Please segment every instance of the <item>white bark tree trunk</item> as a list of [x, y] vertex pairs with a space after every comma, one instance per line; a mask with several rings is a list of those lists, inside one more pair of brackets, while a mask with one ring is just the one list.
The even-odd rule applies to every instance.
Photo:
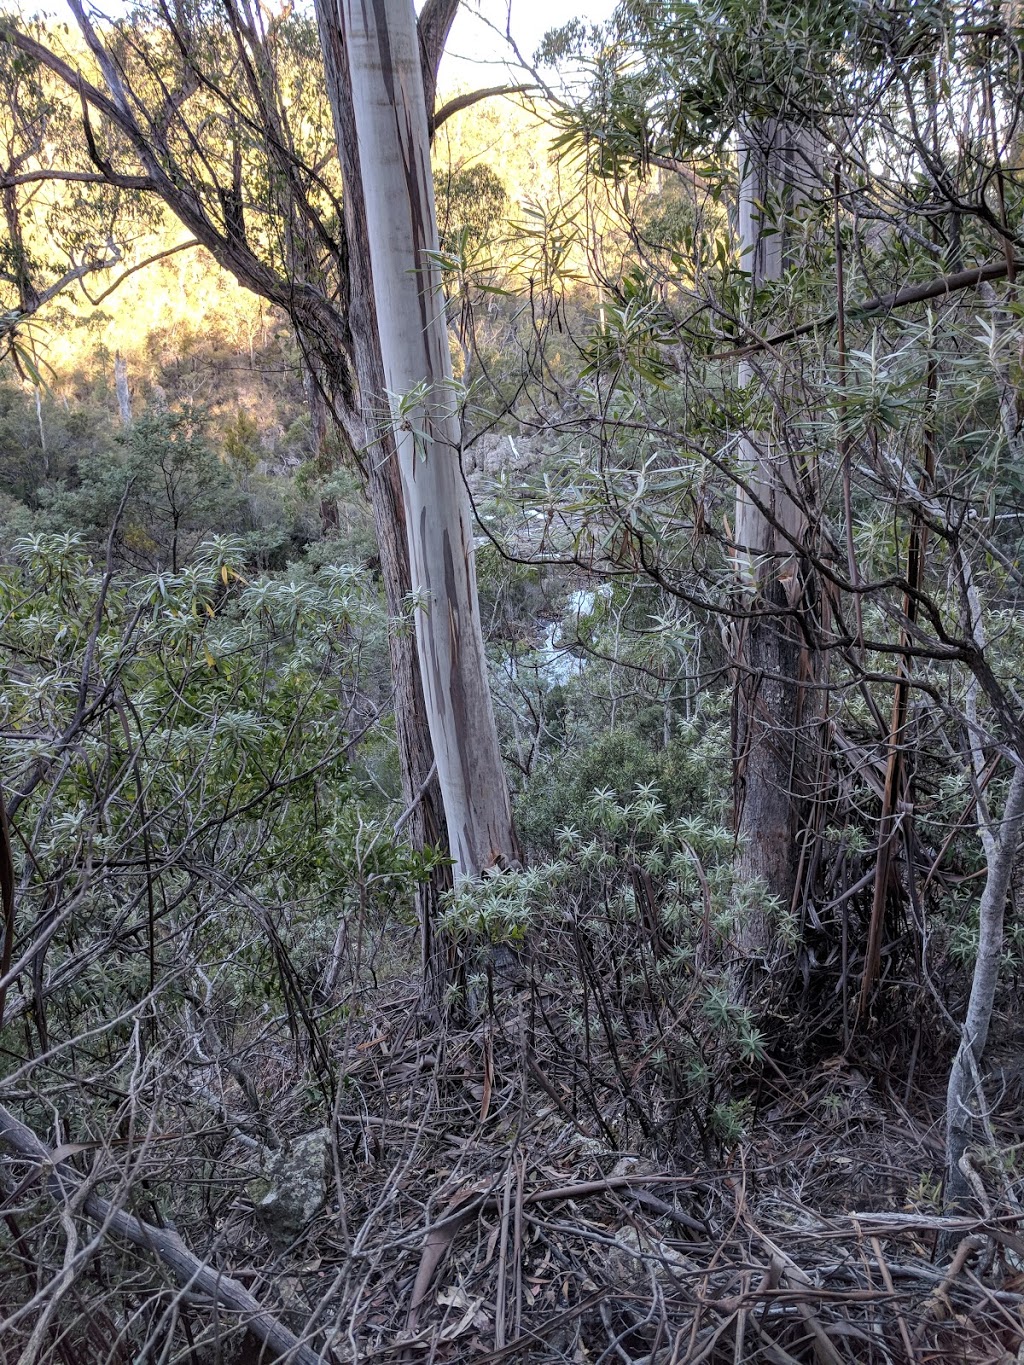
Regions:
[[991, 822], [988, 826], [986, 879], [979, 907], [979, 945], [960, 1045], [953, 1062], [947, 1088], [946, 1179], [945, 1202], [949, 1208], [962, 1207], [972, 1194], [964, 1163], [984, 1101], [980, 1080], [980, 1068], [993, 1013], [1003, 947], [1005, 910], [1014, 863], [1024, 825], [1024, 765], [1018, 761], [1013, 773], [1001, 822]]
[[126, 432], [131, 428], [133, 421], [132, 403], [127, 364], [120, 351], [115, 351], [114, 363], [115, 388], [121, 425]]
[[[994, 1008], [1003, 945], [1005, 909], [1016, 855], [1024, 828], [1024, 762], [1016, 761], [1001, 820], [993, 818], [984, 794], [982, 778], [985, 762], [982, 734], [978, 723], [977, 702], [978, 680], [972, 677], [968, 690], [965, 716], [976, 786], [976, 814], [986, 862], [986, 878], [979, 906], [979, 944], [968, 1005], [959, 1047], [952, 1063], [947, 1089], [946, 1170], [945, 1203], [951, 1209], [965, 1207], [973, 1193], [965, 1163], [985, 1101], [980, 1070]], [[987, 643], [980, 601], [965, 554], [960, 565], [966, 633], [981, 653]]]
[[[789, 910], [796, 873], [800, 769], [806, 766], [801, 738], [815, 731], [815, 696], [808, 688], [816, 666], [800, 621], [806, 586], [802, 578], [800, 548], [808, 528], [800, 473], [788, 444], [783, 422], [771, 429], [751, 432], [740, 440], [735, 519], [735, 557], [741, 603], [750, 614], [737, 622], [735, 717], [735, 823], [741, 846], [737, 867], [741, 879], [758, 882]], [[814, 149], [808, 136], [781, 122], [768, 120], [740, 127], [738, 230], [744, 268], [749, 272], [752, 290], [780, 279], [794, 252], [787, 218], [807, 199], [813, 179]], [[746, 958], [768, 960], [771, 956], [771, 916], [755, 906], [736, 925], [737, 946]], [[757, 376], [752, 364], [740, 364], [740, 384], [754, 384]]]
[[385, 419], [398, 449], [413, 591], [422, 603], [416, 610], [416, 636], [430, 731], [457, 878], [474, 878], [488, 868], [513, 866], [520, 860], [490, 698], [477, 596], [470, 509], [460, 470], [460, 435], [439, 271], [430, 254], [438, 251], [427, 119], [413, 0], [377, 0], [372, 6], [338, 0], [337, 15], [345, 48], [385, 392], [361, 395], [370, 426]]
[[[347, 347], [355, 377], [354, 410], [349, 415], [348, 441], [357, 449], [372, 449], [374, 458], [364, 461], [375, 523], [385, 595], [392, 624], [388, 634], [395, 695], [396, 736], [408, 817], [405, 828], [414, 848], [448, 851], [447, 830], [427, 716], [416, 639], [401, 626], [412, 585], [398, 454], [387, 404], [380, 403], [385, 386], [373, 295], [368, 236], [348, 70], [348, 55], [342, 36], [340, 15], [333, 0], [314, 0], [344, 186], [343, 213], [347, 261]], [[436, 925], [440, 897], [452, 885], [448, 867], [438, 866], [417, 890], [417, 912], [420, 925], [426, 999], [438, 1006], [459, 970], [458, 954]]]

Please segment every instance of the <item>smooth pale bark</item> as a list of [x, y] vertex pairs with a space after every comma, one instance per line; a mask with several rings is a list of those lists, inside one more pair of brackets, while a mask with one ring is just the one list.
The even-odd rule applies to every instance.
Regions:
[[[345, 334], [337, 339], [336, 358], [344, 356], [344, 383], [338, 383], [338, 368], [323, 345], [307, 345], [306, 370], [313, 439], [326, 473], [328, 429], [331, 419], [341, 447], [372, 454], [364, 463], [389, 620], [388, 642], [394, 697], [395, 728], [405, 813], [406, 835], [414, 849], [447, 852], [447, 839], [415, 643], [403, 623], [411, 588], [405, 520], [397, 456], [389, 426], [378, 432], [371, 417], [385, 389], [372, 299], [371, 272], [345, 53], [333, 8], [316, 2], [327, 89], [336, 130], [343, 181]], [[415, 891], [426, 999], [439, 1003], [451, 977], [448, 947], [434, 930], [440, 895], [451, 885], [447, 867], [439, 866]], [[425, 86], [434, 90], [437, 68], [458, 0], [427, 0], [420, 17], [420, 47]], [[288, 227], [288, 255], [294, 278], [305, 281], [318, 255], [308, 224], [299, 216]], [[276, 111], [273, 71], [267, 65], [262, 73], [265, 106]], [[328, 532], [337, 524], [337, 505], [331, 498], [321, 503], [322, 522]], [[288, 139], [286, 127], [274, 130], [282, 144]]]
[[367, 459], [388, 466], [391, 441], [397, 451], [412, 590], [420, 603], [415, 612], [417, 650], [430, 733], [457, 879], [476, 877], [489, 868], [516, 865], [519, 855], [490, 697], [476, 589], [471, 516], [459, 462], [460, 435], [439, 271], [431, 254], [438, 251], [426, 108], [416, 23], [411, 0], [383, 0], [366, 7], [340, 0], [330, 17], [337, 20], [354, 136], [350, 143], [342, 122], [338, 137], [353, 165], [349, 184], [360, 186], [363, 222], [352, 225], [363, 241], [350, 240], [350, 250], [368, 257], [382, 371], [379, 389], [371, 372], [360, 378], [363, 410], [371, 440]]
[[131, 428], [133, 421], [132, 403], [129, 382], [127, 364], [120, 351], [115, 351], [114, 363], [115, 388], [121, 425], [126, 431]]
[[1018, 761], [1013, 773], [1001, 822], [988, 824], [986, 879], [979, 907], [979, 943], [968, 1006], [959, 1047], [952, 1066], [947, 1089], [946, 1178], [945, 1200], [947, 1207], [962, 1207], [973, 1194], [964, 1166], [984, 1101], [980, 1083], [980, 1068], [992, 1018], [1004, 940], [1004, 919], [1014, 862], [1024, 827], [1024, 765]]
[[[796, 875], [801, 750], [801, 736], [814, 730], [813, 702], [807, 687], [815, 667], [798, 617], [805, 589], [798, 550], [808, 530], [799, 472], [781, 431], [753, 432], [740, 441], [735, 512], [735, 556], [741, 599], [751, 614], [737, 624], [735, 719], [735, 824], [740, 843], [737, 871], [741, 879], [758, 882], [788, 910], [793, 895]], [[782, 123], [770, 121], [740, 128], [739, 239], [752, 290], [781, 277], [792, 256], [792, 244], [786, 223], [772, 218], [796, 211], [809, 190], [813, 150], [807, 137]], [[737, 946], [746, 957], [771, 956], [771, 917], [757, 906], [745, 913], [736, 926]], [[756, 379], [752, 365], [742, 362], [739, 377], [743, 385]]]
[[[447, 832], [428, 721], [415, 635], [397, 625], [405, 613], [412, 584], [398, 454], [390, 421], [379, 422], [385, 386], [374, 305], [366, 223], [348, 72], [348, 55], [343, 42], [339, 15], [333, 0], [316, 0], [315, 7], [345, 191], [343, 198], [344, 228], [349, 266], [347, 308], [349, 352], [356, 385], [356, 411], [350, 413], [348, 437], [355, 448], [370, 451], [370, 458], [364, 460], [388, 611], [393, 624], [389, 632], [390, 663], [395, 695], [396, 734], [407, 817], [405, 827], [413, 848], [447, 850]], [[416, 892], [423, 967], [427, 994], [439, 1002], [452, 973], [448, 946], [434, 928], [439, 896], [451, 885], [446, 867], [440, 867]]]

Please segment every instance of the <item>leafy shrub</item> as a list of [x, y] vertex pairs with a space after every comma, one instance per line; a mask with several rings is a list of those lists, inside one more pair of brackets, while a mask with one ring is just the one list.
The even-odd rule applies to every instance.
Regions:
[[740, 1004], [722, 966], [744, 888], [735, 884], [732, 867], [735, 839], [710, 807], [681, 816], [672, 812], [653, 783], [646, 783], [623, 798], [609, 785], [580, 798], [579, 821], [556, 831], [553, 853], [524, 871], [505, 872], [452, 891], [443, 920], [448, 933], [467, 942], [484, 940], [524, 951], [532, 966], [533, 991], [545, 1002], [534, 1023], [548, 1071], [600, 1125], [610, 1148], [619, 1150], [664, 1130], [699, 1131], [709, 1144], [739, 1140], [748, 1110], [734, 1092], [737, 1080], [762, 1062], [763, 1040], [751, 1011]]
[[[41, 1094], [65, 1050], [84, 1036], [102, 1037], [106, 1050], [126, 1047], [141, 1018], [152, 1019], [151, 1046], [172, 1052], [186, 1045], [197, 1007], [228, 1033], [266, 1008], [306, 1037], [312, 1060], [318, 1056], [317, 1029], [303, 1001], [334, 1007], [347, 969], [346, 947], [402, 923], [427, 860], [394, 842], [379, 793], [363, 778], [356, 743], [374, 709], [360, 689], [360, 643], [375, 632], [376, 598], [364, 573], [341, 566], [323, 566], [310, 574], [246, 581], [242, 545], [225, 539], [206, 542], [186, 569], [129, 580], [97, 566], [79, 535], [37, 535], [16, 544], [17, 563], [0, 570], [0, 724], [6, 737], [4, 770], [9, 809], [29, 838], [15, 849], [20, 888], [18, 954], [28, 956], [6, 1005], [4, 1056]], [[54, 1059], [22, 1062], [28, 1021]], [[168, 1080], [190, 1104], [188, 1074], [172, 1068]], [[88, 1063], [82, 1059], [79, 1096], [88, 1092]], [[83, 1123], [103, 1129], [102, 1105]]]

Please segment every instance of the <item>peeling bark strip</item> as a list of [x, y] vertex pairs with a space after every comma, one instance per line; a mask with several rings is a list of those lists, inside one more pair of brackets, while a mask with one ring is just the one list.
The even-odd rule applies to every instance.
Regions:
[[512, 865], [520, 861], [492, 710], [477, 600], [470, 510], [459, 464], [460, 436], [439, 272], [430, 255], [438, 250], [427, 119], [416, 22], [411, 0], [338, 0], [336, 12], [346, 59], [385, 393], [362, 393], [363, 412], [384, 410], [399, 455], [412, 588], [425, 604], [416, 612], [416, 636], [430, 729], [457, 878], [473, 878], [489, 867]]

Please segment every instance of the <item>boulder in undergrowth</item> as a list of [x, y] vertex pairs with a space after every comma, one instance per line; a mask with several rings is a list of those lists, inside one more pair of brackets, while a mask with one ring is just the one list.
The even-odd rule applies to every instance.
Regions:
[[249, 1191], [254, 1201], [256, 1215], [273, 1243], [283, 1247], [293, 1243], [323, 1206], [327, 1198], [327, 1159], [331, 1138], [329, 1129], [318, 1129], [290, 1141], [283, 1149], [266, 1152], [263, 1174], [251, 1183]]
[[615, 1245], [609, 1248], [603, 1264], [604, 1275], [607, 1281], [625, 1291], [642, 1293], [650, 1290], [652, 1276], [663, 1284], [672, 1283], [675, 1275], [690, 1273], [694, 1267], [681, 1253], [663, 1241], [640, 1233], [632, 1226], [616, 1230]]

